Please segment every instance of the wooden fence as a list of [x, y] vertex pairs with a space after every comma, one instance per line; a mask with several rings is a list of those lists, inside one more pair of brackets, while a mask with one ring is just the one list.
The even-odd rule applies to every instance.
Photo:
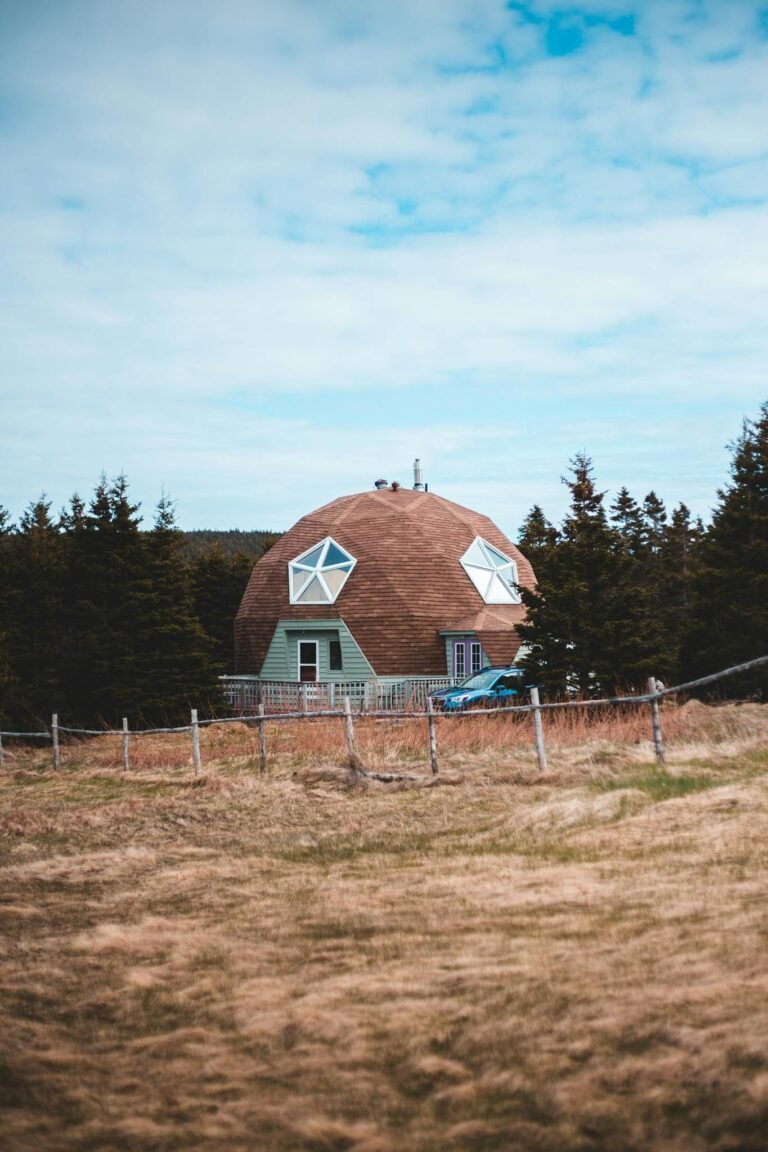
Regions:
[[[123, 718], [121, 729], [83, 729], [61, 725], [57, 714], [53, 714], [50, 729], [26, 732], [0, 730], [0, 768], [4, 762], [3, 738], [14, 740], [39, 740], [51, 742], [53, 769], [58, 771], [61, 764], [61, 736], [121, 736], [123, 769], [127, 771], [130, 766], [130, 738], [165, 733], [189, 733], [191, 741], [192, 762], [195, 774], [201, 771], [200, 727], [236, 723], [256, 724], [259, 735], [259, 769], [263, 774], [268, 770], [266, 731], [267, 724], [291, 720], [309, 721], [331, 717], [343, 721], [349, 767], [353, 772], [380, 779], [396, 779], [395, 775], [365, 772], [356, 749], [355, 726], [356, 716], [349, 695], [343, 698], [343, 708], [321, 708], [268, 712], [263, 702], [257, 704], [254, 717], [237, 716], [200, 720], [196, 709], [191, 710], [190, 724], [174, 727], [130, 730], [127, 718]], [[441, 712], [440, 718], [453, 719], [505, 714], [530, 714], [532, 722], [532, 734], [539, 769], [543, 772], [547, 767], [542, 715], [544, 711], [622, 706], [648, 706], [651, 732], [656, 760], [662, 768], [666, 762], [659, 704], [661, 700], [715, 683], [727, 677], [752, 670], [768, 664], [768, 655], [680, 685], [666, 688], [653, 677], [648, 679], [646, 694], [585, 700], [540, 702], [538, 688], [530, 688], [530, 704], [506, 705], [501, 708], [473, 708], [467, 711]], [[372, 709], [359, 715], [397, 720], [426, 719], [431, 773], [436, 776], [439, 772], [436, 717], [431, 697], [427, 695], [424, 708], [419, 710]]]

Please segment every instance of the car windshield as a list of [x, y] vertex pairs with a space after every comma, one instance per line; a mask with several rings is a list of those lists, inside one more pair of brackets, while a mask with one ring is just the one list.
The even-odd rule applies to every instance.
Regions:
[[462, 681], [458, 687], [462, 689], [479, 690], [489, 688], [495, 681], [499, 674], [499, 669], [487, 669], [474, 674]]

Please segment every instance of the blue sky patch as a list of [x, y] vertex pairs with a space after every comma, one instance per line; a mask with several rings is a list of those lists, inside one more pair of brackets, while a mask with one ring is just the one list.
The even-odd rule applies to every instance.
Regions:
[[565, 56], [577, 51], [582, 47], [584, 40], [583, 28], [568, 18], [554, 18], [548, 25], [546, 31], [546, 46], [548, 53], [552, 56]]
[[[486, 513], [513, 532], [535, 501], [556, 519], [564, 497], [558, 479], [577, 448], [593, 453], [601, 487], [657, 490], [669, 505], [682, 499], [705, 517], [727, 470], [725, 443], [765, 398], [768, 186], [765, 150], [768, 0], [582, 0], [452, 1], [319, 4], [307, 0], [149, 5], [74, 0], [0, 2], [3, 257], [0, 282], [4, 382], [0, 448], [7, 485], [0, 497], [15, 517], [44, 488], [56, 506], [124, 467], [138, 501], [152, 508], [163, 486], [175, 496], [184, 527], [287, 527], [308, 510], [384, 476], [407, 483], [413, 457], [421, 457], [431, 489]], [[109, 397], [121, 398], [116, 421]]]
[[536, 26], [542, 29], [547, 52], [552, 56], [567, 56], [578, 51], [584, 46], [589, 30], [602, 28], [610, 30], [624, 37], [636, 35], [636, 16], [629, 12], [614, 16], [593, 12], [588, 9], [574, 8], [554, 9], [546, 15], [538, 14], [529, 4], [513, 2], [506, 6], [527, 24]]

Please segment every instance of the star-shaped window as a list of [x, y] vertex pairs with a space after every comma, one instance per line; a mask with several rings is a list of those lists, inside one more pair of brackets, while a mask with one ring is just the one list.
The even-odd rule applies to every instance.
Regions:
[[336, 600], [353, 569], [357, 561], [329, 536], [289, 562], [289, 595], [291, 604], [329, 604]]
[[476, 537], [460, 561], [466, 573], [486, 604], [519, 604], [521, 599], [518, 587], [516, 564], [512, 559], [480, 537]]

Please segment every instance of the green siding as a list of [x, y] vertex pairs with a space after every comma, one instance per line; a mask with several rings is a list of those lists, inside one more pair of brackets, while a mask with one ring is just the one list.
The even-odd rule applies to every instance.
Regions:
[[[298, 680], [298, 643], [300, 639], [318, 641], [318, 676], [320, 681], [366, 680], [375, 678], [375, 673], [346, 626], [341, 619], [329, 620], [282, 620], [278, 622], [260, 674], [264, 680]], [[329, 648], [331, 640], [340, 640], [342, 655], [342, 669], [331, 671], [329, 667]]]
[[260, 674], [263, 678], [273, 680], [288, 680], [288, 659], [285, 632], [277, 625]]

